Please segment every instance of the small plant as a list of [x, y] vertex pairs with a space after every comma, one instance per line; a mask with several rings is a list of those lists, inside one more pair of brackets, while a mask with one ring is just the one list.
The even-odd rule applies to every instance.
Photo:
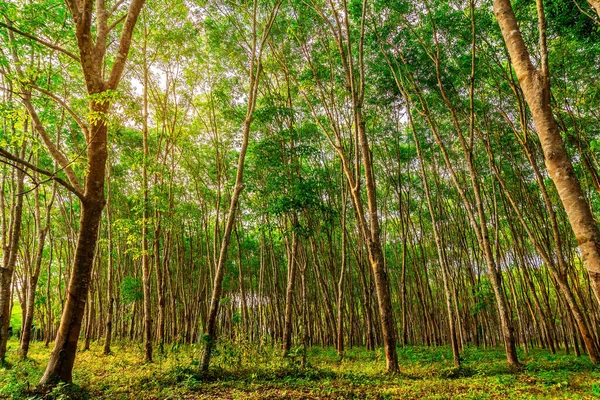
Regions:
[[77, 385], [70, 383], [61, 382], [52, 388], [52, 390], [47, 394], [46, 398], [54, 400], [86, 400], [90, 398], [86, 390], [84, 390]]
[[26, 381], [18, 379], [16, 374], [11, 373], [7, 373], [6, 379], [0, 380], [0, 398], [16, 399], [23, 398], [28, 389], [28, 385]]

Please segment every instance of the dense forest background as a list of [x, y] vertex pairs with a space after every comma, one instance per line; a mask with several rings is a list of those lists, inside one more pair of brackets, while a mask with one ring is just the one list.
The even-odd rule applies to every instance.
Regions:
[[99, 341], [110, 355], [114, 340], [144, 343], [140, 357], [149, 362], [169, 344], [202, 343], [199, 369], [208, 370], [212, 352], [219, 341], [278, 347], [284, 356], [301, 354], [305, 364], [307, 346], [334, 346], [340, 357], [351, 347], [384, 348], [387, 371], [403, 370], [396, 351], [398, 345], [451, 346], [456, 368], [464, 347], [504, 347], [508, 364], [520, 369], [517, 351], [536, 349], [587, 355], [594, 364], [600, 363], [600, 236], [597, 223], [600, 207], [600, 6], [596, 0], [436, 1], [233, 0], [147, 1], [78, 0], [6, 1], [0, 2], [0, 120], [2, 272], [0, 282], [0, 358], [4, 360], [10, 334], [20, 337], [19, 354], [26, 358], [31, 339], [54, 347], [42, 384], [71, 381], [75, 352]]

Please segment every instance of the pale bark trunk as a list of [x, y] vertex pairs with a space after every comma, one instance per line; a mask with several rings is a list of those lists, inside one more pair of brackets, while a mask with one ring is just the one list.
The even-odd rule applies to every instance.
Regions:
[[247, 340], [250, 338], [250, 334], [249, 330], [250, 324], [248, 307], [244, 281], [243, 261], [240, 236], [237, 228], [235, 228], [235, 232], [237, 244], [238, 268], [238, 281], [240, 288], [241, 303], [240, 301], [242, 318], [243, 334], [245, 339]]
[[[368, 257], [373, 272], [381, 321], [381, 329], [385, 350], [387, 371], [394, 373], [399, 370], [396, 343], [396, 331], [390, 293], [389, 278], [385, 267], [377, 209], [376, 186], [370, 148], [362, 113], [365, 87], [364, 46], [367, 5], [364, 0], [358, 40], [357, 62], [352, 54], [353, 49], [347, 4], [342, 4], [342, 9], [331, 1], [328, 5], [334, 17], [332, 22], [318, 7], [314, 8], [328, 24], [335, 41], [345, 75], [345, 82], [352, 109], [352, 130], [354, 145], [354, 171], [342, 143], [340, 128], [334, 121], [330, 121], [336, 140], [328, 133], [328, 139], [340, 157], [343, 170], [350, 188], [352, 204], [357, 218], [360, 234], [368, 251]], [[361, 194], [361, 178], [364, 178], [367, 197], [368, 212], [365, 211]], [[318, 122], [320, 117], [313, 107], [308, 105]], [[313, 77], [318, 81], [316, 73]]]
[[587, 0], [590, 5], [593, 9], [596, 14], [600, 17], [600, 1], [596, 0]]
[[407, 110], [409, 117], [409, 121], [413, 135], [413, 139], [415, 143], [420, 169], [423, 184], [425, 188], [427, 206], [430, 214], [438, 258], [441, 270], [447, 309], [447, 316], [449, 325], [451, 346], [452, 346], [454, 366], [460, 368], [460, 353], [457, 335], [452, 302], [452, 297], [449, 284], [449, 272], [445, 256], [445, 250], [443, 245], [441, 236], [438, 230], [438, 224], [431, 198], [431, 192], [425, 169], [424, 160], [422, 156], [420, 144], [412, 120], [410, 106], [407, 100]]
[[[380, 315], [384, 346], [386, 358], [386, 371], [394, 373], [399, 371], [398, 359], [396, 345], [396, 329], [393, 312], [388, 274], [385, 265], [381, 241], [376, 189], [375, 175], [371, 157], [371, 151], [366, 132], [365, 121], [362, 113], [365, 83], [364, 76], [363, 45], [366, 10], [363, 10], [361, 26], [361, 38], [359, 44], [359, 71], [358, 88], [355, 87], [352, 65], [352, 61], [350, 58], [349, 81], [352, 92], [353, 111], [356, 137], [361, 153], [367, 199], [369, 221], [368, 228], [364, 211], [360, 206], [361, 212], [360, 216], [363, 234], [366, 241], [371, 266], [373, 271]], [[356, 205], [361, 202], [358, 186], [352, 190]], [[345, 21], [348, 29], [347, 10], [345, 10]]]
[[[51, 264], [49, 261], [47, 268], [46, 295], [46, 305], [45, 303], [46, 310], [47, 328], [47, 332], [45, 332], [45, 341], [44, 346], [48, 347], [51, 339], [53, 335], [54, 327], [54, 322], [52, 316], [52, 304], [50, 286], [51, 288]], [[51, 236], [50, 241], [51, 255], [52, 253], [52, 238]]]
[[396, 328], [393, 316], [393, 310], [392, 306], [388, 273], [385, 268], [383, 254], [380, 239], [379, 217], [377, 213], [376, 193], [375, 186], [373, 168], [370, 157], [370, 151], [364, 129], [364, 123], [361, 115], [360, 118], [361, 143], [365, 173], [370, 224], [370, 236], [367, 243], [369, 257], [373, 271], [380, 315], [384, 346], [386, 358], [386, 371], [396, 373], [399, 369], [396, 345]]
[[510, 0], [494, 0], [494, 11], [502, 32], [511, 60], [524, 95], [531, 112], [544, 155], [547, 169], [558, 193], [577, 241], [583, 262], [587, 269], [596, 298], [600, 303], [600, 232], [589, 207], [563, 141], [550, 104], [550, 86], [547, 63], [547, 52], [545, 44], [545, 25], [543, 9], [538, 3], [538, 16], [540, 20], [540, 43], [542, 59], [542, 70], [536, 69], [531, 61], [529, 52], [522, 37]]
[[[158, 209], [155, 213], [155, 222], [156, 224], [154, 232], [154, 259], [157, 295], [158, 293], [157, 322], [156, 326], [158, 349], [160, 353], [164, 353], [165, 331], [165, 308], [166, 304], [165, 293], [165, 280], [164, 273], [167, 268], [167, 257], [166, 253], [163, 255], [165, 260], [161, 261], [160, 252], [161, 223]], [[173, 318], [175, 322], [177, 321], [176, 315], [173, 312]], [[172, 324], [176, 328], [176, 323]], [[166, 245], [164, 246], [166, 250]]]
[[308, 324], [307, 315], [308, 313], [307, 296], [306, 278], [307, 262], [306, 257], [300, 269], [301, 279], [302, 308], [301, 312], [302, 320], [302, 358], [301, 365], [304, 369], [307, 365], [307, 357], [308, 335]]
[[[490, 164], [500, 185], [504, 192], [527, 235], [549, 269], [551, 274], [557, 281], [559, 290], [561, 291], [580, 331], [591, 361], [595, 364], [600, 363], [600, 358], [597, 345], [593, 339], [565, 276], [566, 266], [563, 257], [563, 253], [557, 224], [552, 205], [546, 192], [545, 185], [538, 172], [535, 160], [525, 147], [526, 154], [535, 171], [543, 196], [546, 207], [550, 216], [552, 229], [554, 236], [556, 249], [556, 253], [558, 260], [558, 268], [549, 253], [544, 249], [537, 238], [528, 226], [522, 213], [511, 193], [508, 189], [494, 159], [491, 146], [485, 139], [484, 144], [487, 153], [490, 160]], [[547, 327], [545, 317], [542, 312], [542, 323], [547, 333], [547, 339], [552, 350], [554, 345], [550, 331]], [[535, 292], [533, 295], [537, 308], [541, 310]], [[534, 289], [533, 284], [529, 286]]]
[[338, 289], [336, 305], [337, 305], [337, 335], [336, 346], [339, 357], [343, 357], [344, 352], [343, 315], [344, 278], [347, 266], [347, 258], [346, 254], [347, 250], [346, 219], [346, 210], [347, 206], [346, 195], [346, 190], [343, 184], [342, 186], [342, 204], [341, 227], [342, 232], [341, 251], [341, 262], [340, 273], [338, 283]]
[[258, 74], [254, 75], [254, 70], [251, 77], [251, 95], [249, 101], [247, 114], [244, 122], [243, 137], [242, 145], [238, 159], [238, 165], [235, 184], [231, 199], [226, 225], [220, 250], [219, 257], [215, 274], [208, 318], [204, 336], [205, 344], [201, 362], [201, 368], [204, 372], [208, 371], [212, 351], [216, 337], [217, 314], [222, 294], [222, 283], [224, 275], [228, 249], [235, 220], [240, 195], [243, 188], [243, 173], [249, 140], [250, 127], [253, 119], [252, 115], [255, 107], [258, 81]]

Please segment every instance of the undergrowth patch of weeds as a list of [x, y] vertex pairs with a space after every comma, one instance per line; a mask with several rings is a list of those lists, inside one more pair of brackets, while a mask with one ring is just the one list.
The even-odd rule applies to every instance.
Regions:
[[[422, 399], [591, 398], [600, 396], [600, 370], [586, 358], [537, 350], [518, 354], [525, 367], [517, 371], [509, 369], [502, 349], [480, 349], [466, 346], [461, 355], [461, 368], [454, 367], [451, 349], [447, 347], [428, 347], [408, 346], [398, 349], [401, 370], [399, 374], [386, 374], [383, 349], [369, 351], [364, 348], [347, 349], [341, 356], [332, 348], [309, 347], [304, 366], [302, 348], [293, 348], [287, 358], [282, 358], [280, 348], [276, 346], [221, 342], [217, 345], [209, 373], [201, 373], [199, 364], [202, 348], [200, 344], [188, 345], [182, 344], [166, 345], [161, 352], [157, 350], [154, 363], [143, 363], [143, 350], [139, 344], [116, 342], [111, 355], [102, 355], [102, 343], [92, 343], [91, 350], [78, 353], [74, 373], [74, 384], [62, 384], [43, 392], [36, 389], [51, 351], [40, 343], [32, 343], [29, 360], [18, 359], [16, 350], [8, 352], [10, 368], [0, 368], [0, 399], [54, 399], [67, 400], [104, 399], [179, 399], [183, 398], [272, 399], [381, 399], [414, 398]], [[14, 342], [11, 349], [18, 348]]]

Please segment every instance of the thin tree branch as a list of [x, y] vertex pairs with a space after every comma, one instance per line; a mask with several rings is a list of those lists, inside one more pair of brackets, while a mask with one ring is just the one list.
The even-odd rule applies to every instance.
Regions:
[[61, 47], [53, 44], [47, 41], [13, 27], [11, 25], [1, 22], [0, 23], [0, 27], [3, 27], [13, 32], [30, 39], [35, 41], [47, 47], [60, 52], [66, 55], [79, 63], [80, 63], [80, 58], [76, 56], [76, 55]]
[[111, 31], [120, 23], [127, 17], [127, 14], [124, 14], [121, 16], [108, 26], [106, 30], [107, 34]]
[[[46, 176], [60, 184], [68, 190], [75, 194], [80, 200], [84, 201], [84, 194], [79, 190], [60, 177], [56, 176], [57, 172], [51, 172], [38, 167], [12, 154], [4, 149], [0, 147], [0, 156], [19, 164], [41, 174]], [[19, 167], [12, 165], [17, 168]]]
[[119, 42], [119, 46], [114, 63], [107, 82], [108, 88], [114, 90], [117, 86], [121, 78], [129, 51], [134, 28], [145, 0], [132, 0], [128, 10], [127, 14], [121, 34]]
[[120, 5], [124, 3], [124, 0], [118, 0], [113, 6], [108, 13], [108, 15], [109, 17], [113, 15], [117, 10], [120, 6]]
[[84, 121], [80, 119], [72, 109], [60, 98], [49, 91], [38, 86], [32, 84], [31, 87], [36, 90], [46, 95], [51, 98], [68, 112], [71, 116], [84, 132], [86, 139], [88, 136], [88, 128]]

